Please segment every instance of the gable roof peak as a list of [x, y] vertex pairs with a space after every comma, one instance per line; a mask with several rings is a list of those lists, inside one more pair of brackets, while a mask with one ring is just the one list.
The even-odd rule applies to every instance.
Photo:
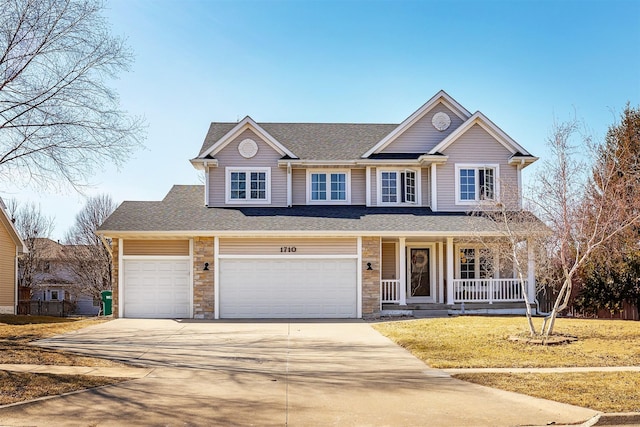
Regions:
[[443, 90], [441, 89], [423, 105], [406, 119], [372, 148], [362, 155], [362, 158], [367, 158], [373, 154], [377, 154], [393, 142], [408, 129], [430, 112], [434, 107], [441, 103], [451, 110], [455, 114], [464, 122], [471, 116], [471, 113]]
[[[203, 159], [209, 156], [212, 157], [234, 139], [247, 129], [251, 129], [276, 151], [283, 156], [287, 156], [291, 158], [297, 158], [297, 156], [288, 149], [265, 130], [254, 120], [248, 115], [244, 119], [235, 124], [228, 132], [207, 149], [201, 152], [197, 157], [197, 159]], [[215, 126], [215, 122], [212, 122], [211, 126]]]

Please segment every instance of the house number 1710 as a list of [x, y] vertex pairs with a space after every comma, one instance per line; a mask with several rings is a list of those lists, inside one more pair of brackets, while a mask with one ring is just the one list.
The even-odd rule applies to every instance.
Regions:
[[295, 253], [297, 249], [295, 246], [283, 246], [281, 247], [280, 248], [280, 252], [283, 253]]

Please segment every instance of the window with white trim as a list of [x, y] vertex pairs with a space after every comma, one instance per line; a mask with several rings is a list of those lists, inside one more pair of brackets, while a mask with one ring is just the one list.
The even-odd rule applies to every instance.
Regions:
[[379, 174], [379, 202], [382, 204], [414, 204], [418, 202], [417, 193], [417, 173], [415, 170], [408, 169], [404, 170], [382, 170]]
[[347, 203], [349, 200], [349, 171], [308, 171], [308, 181], [309, 185], [308, 194], [308, 201], [311, 203], [319, 203], [323, 202], [336, 203]]
[[499, 169], [497, 165], [456, 165], [456, 179], [457, 183], [456, 190], [456, 202], [459, 204], [465, 204], [474, 203], [485, 200], [489, 200], [493, 201], [497, 200], [497, 181]]
[[240, 169], [226, 168], [227, 182], [227, 194], [226, 201], [229, 203], [269, 203], [270, 195], [270, 168]]
[[495, 274], [494, 264], [495, 266], [494, 253], [488, 248], [481, 248], [473, 246], [458, 247], [459, 275], [460, 279], [472, 279], [481, 278], [479, 279], [493, 278]]

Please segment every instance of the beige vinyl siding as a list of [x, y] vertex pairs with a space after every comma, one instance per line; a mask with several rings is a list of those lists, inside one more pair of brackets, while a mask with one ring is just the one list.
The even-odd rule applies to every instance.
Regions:
[[16, 253], [16, 246], [4, 224], [0, 221], [0, 307], [15, 307], [16, 277], [15, 265]]
[[396, 242], [384, 242], [383, 240], [382, 245], [382, 272], [381, 272], [383, 280], [392, 280], [397, 279], [396, 254]]
[[438, 205], [438, 211], [466, 211], [474, 209], [472, 205], [455, 205], [455, 193], [456, 189], [455, 174], [456, 164], [499, 164], [499, 175], [498, 180], [502, 202], [513, 208], [518, 207], [518, 197], [511, 197], [508, 201], [502, 196], [513, 195], [518, 185], [517, 170], [516, 166], [507, 164], [512, 153], [483, 129], [480, 125], [476, 124], [444, 150], [443, 154], [449, 156], [447, 163], [437, 167]]
[[134, 240], [128, 239], [123, 241], [123, 255], [148, 255], [155, 256], [159, 255], [166, 256], [189, 256], [189, 240], [155, 240], [151, 239], [147, 240]]
[[306, 205], [306, 169], [292, 169], [292, 205]]
[[[218, 161], [218, 168], [211, 168], [209, 176], [209, 198], [211, 207], [232, 206], [255, 206], [255, 204], [243, 203], [226, 204], [225, 185], [226, 174], [225, 167], [237, 167], [241, 168], [250, 167], [262, 168], [267, 167], [271, 168], [271, 206], [287, 207], [287, 177], [286, 168], [277, 167], [277, 161], [283, 157], [251, 130], [246, 130], [233, 140], [214, 156]], [[241, 156], [238, 151], [238, 144], [247, 137], [254, 140], [258, 146], [258, 152], [253, 158], [247, 159]]]
[[[438, 103], [435, 107], [398, 137], [381, 152], [386, 153], [426, 153], [434, 147], [464, 122], [442, 103]], [[432, 124], [432, 117], [439, 112], [444, 112], [451, 118], [451, 125], [444, 131], [438, 131]]]
[[421, 168], [421, 198], [422, 206], [429, 207], [431, 204], [431, 198], [430, 200], [431, 191], [430, 168]]
[[370, 170], [370, 184], [371, 188], [370, 201], [371, 206], [377, 206], [377, 172], [375, 167], [371, 167]]
[[366, 205], [366, 169], [351, 169], [351, 205]]
[[[284, 256], [291, 255], [357, 255], [357, 240], [352, 238], [351, 239], [337, 238], [319, 238], [315, 239], [307, 238], [284, 238], [244, 239], [233, 239], [221, 238], [219, 244], [219, 250], [221, 255], [280, 255]], [[295, 253], [289, 250], [284, 248], [295, 248]]]

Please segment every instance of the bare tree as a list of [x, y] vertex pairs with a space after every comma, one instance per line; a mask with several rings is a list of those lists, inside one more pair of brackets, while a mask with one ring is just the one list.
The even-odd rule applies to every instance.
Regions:
[[[487, 248], [500, 265], [491, 267], [500, 269], [501, 275], [513, 275], [517, 278], [520, 285], [520, 294], [524, 301], [528, 329], [531, 336], [536, 335], [531, 306], [534, 302], [529, 299], [527, 284], [528, 273], [530, 268], [529, 259], [532, 255], [538, 271], [544, 271], [548, 258], [543, 249], [549, 234], [548, 228], [533, 214], [520, 206], [521, 192], [518, 188], [500, 180], [500, 198], [493, 200], [482, 200], [476, 210], [472, 212], [472, 217], [483, 217], [491, 222], [480, 225], [475, 220], [476, 230], [473, 240]], [[492, 235], [484, 234], [490, 230]]]
[[[536, 176], [532, 199], [536, 204], [537, 212], [552, 231], [550, 254], [556, 257], [562, 274], [560, 289], [552, 310], [542, 324], [542, 333], [547, 337], [552, 334], [557, 314], [567, 307], [575, 279], [580, 270], [601, 247], [614, 238], [640, 222], [639, 198], [637, 194], [640, 180], [640, 169], [630, 170], [624, 180], [619, 178], [619, 165], [614, 161], [598, 161], [593, 169], [594, 174], [591, 178], [587, 174], [592, 170], [580, 157], [586, 151], [594, 159], [601, 159], [603, 146], [592, 144], [589, 138], [583, 137], [580, 146], [572, 145], [578, 132], [578, 123], [574, 120], [554, 125], [548, 144], [552, 155]], [[630, 188], [635, 189], [634, 196], [628, 196]]]
[[7, 202], [7, 211], [14, 221], [17, 229], [21, 236], [28, 251], [21, 256], [18, 261], [18, 285], [21, 287], [33, 288], [38, 285], [39, 273], [43, 268], [43, 263], [47, 256], [45, 245], [43, 243], [44, 239], [49, 238], [54, 228], [54, 218], [48, 217], [41, 212], [40, 207], [32, 203], [27, 204], [20, 206], [13, 198]]
[[75, 223], [66, 235], [65, 259], [68, 263], [68, 267], [76, 277], [76, 283], [79, 293], [92, 296], [96, 299], [100, 297], [100, 291], [111, 289], [111, 261], [110, 242], [103, 240], [94, 232], [115, 209], [116, 205], [109, 195], [103, 194], [88, 199], [83, 209], [77, 214]]
[[117, 93], [107, 84], [132, 64], [132, 55], [122, 39], [112, 36], [108, 23], [101, 14], [104, 7], [102, 0], [0, 0], [0, 112], [0, 176], [22, 185], [52, 186], [66, 183], [76, 187], [85, 183], [96, 168], [101, 168], [105, 161], [121, 165], [142, 141], [142, 119], [130, 116], [120, 108]]

